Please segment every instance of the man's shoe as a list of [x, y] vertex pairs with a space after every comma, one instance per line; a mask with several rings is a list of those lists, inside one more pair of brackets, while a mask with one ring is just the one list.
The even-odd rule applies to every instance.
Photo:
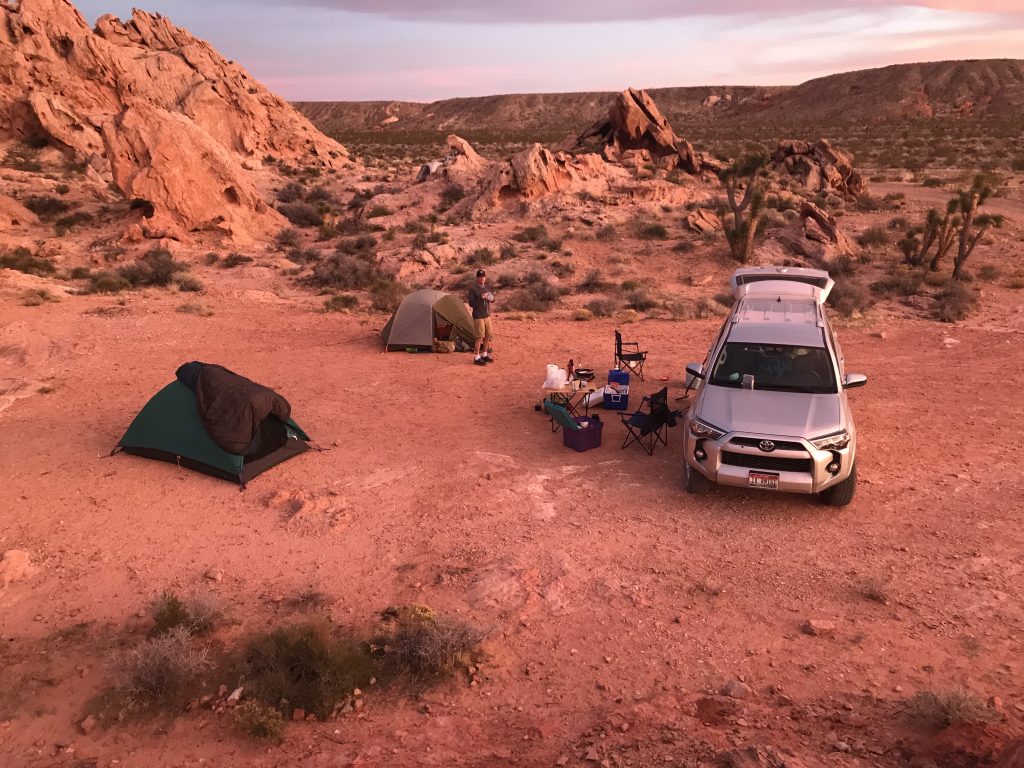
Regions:
[[474, 365], [482, 366], [486, 365], [486, 360], [483, 358], [479, 358], [474, 360]]
[[493, 358], [489, 356], [486, 356], [482, 358], [485, 363], [491, 363], [496, 361]]

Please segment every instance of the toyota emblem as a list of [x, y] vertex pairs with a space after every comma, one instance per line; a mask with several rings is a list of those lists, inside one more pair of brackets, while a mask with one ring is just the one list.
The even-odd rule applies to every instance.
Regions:
[[775, 443], [769, 440], [761, 440], [758, 445], [759, 449], [764, 452], [771, 452], [775, 450]]

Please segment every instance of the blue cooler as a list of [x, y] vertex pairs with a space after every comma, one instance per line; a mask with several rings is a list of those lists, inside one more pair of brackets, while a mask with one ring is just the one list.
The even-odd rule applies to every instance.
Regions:
[[608, 383], [615, 383], [626, 386], [629, 386], [629, 372], [617, 369], [611, 369], [608, 374]]
[[606, 390], [604, 394], [604, 408], [608, 410], [626, 410], [628, 407], [628, 397], [629, 386], [621, 386], [618, 393], [610, 393]]

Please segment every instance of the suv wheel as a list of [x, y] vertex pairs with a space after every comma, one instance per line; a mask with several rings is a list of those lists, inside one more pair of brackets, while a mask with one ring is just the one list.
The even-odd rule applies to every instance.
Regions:
[[684, 461], [684, 478], [685, 488], [688, 493], [696, 495], [702, 495], [707, 493], [711, 489], [712, 482], [701, 473], [693, 468], [689, 463]]
[[848, 505], [852, 500], [855, 493], [857, 478], [857, 473], [856, 464], [854, 463], [849, 476], [843, 481], [821, 492], [819, 496], [822, 502], [829, 506], [842, 507]]

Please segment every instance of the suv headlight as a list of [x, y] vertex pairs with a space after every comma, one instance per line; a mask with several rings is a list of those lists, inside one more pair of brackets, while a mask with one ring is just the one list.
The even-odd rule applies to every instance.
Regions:
[[850, 436], [847, 431], [843, 430], [838, 432], [810, 440], [811, 444], [819, 450], [840, 450], [846, 447], [850, 440]]
[[690, 421], [689, 426], [690, 433], [694, 436], [699, 438], [718, 439], [724, 435], [725, 431], [718, 428], [699, 419], [694, 418]]

